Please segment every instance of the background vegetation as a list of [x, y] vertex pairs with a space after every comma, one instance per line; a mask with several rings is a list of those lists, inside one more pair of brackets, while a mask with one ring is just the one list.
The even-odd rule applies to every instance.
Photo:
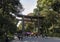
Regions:
[[[34, 9], [33, 15], [35, 16], [39, 15], [43, 17], [44, 17], [44, 19], [40, 21], [39, 25], [40, 23], [40, 29], [41, 27], [40, 32], [42, 29], [42, 34], [49, 36], [56, 37], [60, 37], [60, 0], [37, 0], [37, 6], [35, 7], [38, 7]], [[29, 28], [29, 31], [33, 25], [29, 25], [32, 23], [28, 23], [29, 26], [28, 27], [26, 26], [24, 27]], [[32, 28], [38, 28], [37, 27], [37, 22], [35, 22], [35, 27]], [[35, 30], [33, 29], [30, 31]], [[32, 15], [32, 14], [31, 13], [31, 15]], [[43, 21], [43, 22], [42, 23], [42, 21]]]
[[[43, 19], [39, 22], [40, 26], [39, 29], [40, 27], [39, 31], [43, 33], [42, 34], [53, 37], [60, 37], [60, 0], [37, 0], [37, 6], [36, 7], [38, 8], [35, 8], [33, 13], [30, 13], [31, 15], [30, 16], [33, 14], [33, 16], [37, 16], [38, 15], [44, 17], [44, 19]], [[18, 20], [16, 19], [16, 15], [18, 18], [20, 11], [21, 13], [23, 8], [20, 2], [20, 0], [0, 0], [0, 41], [3, 42], [4, 42], [7, 36], [8, 36], [9, 39], [13, 38], [13, 36], [17, 31], [18, 30], [18, 32], [21, 28], [22, 30], [22, 26], [20, 23], [19, 29], [17, 28], [16, 24], [17, 26]], [[28, 23], [30, 22], [25, 22], [25, 31], [36, 32], [38, 32], [37, 26], [38, 28], [37, 23], [38, 22], [32, 22]]]

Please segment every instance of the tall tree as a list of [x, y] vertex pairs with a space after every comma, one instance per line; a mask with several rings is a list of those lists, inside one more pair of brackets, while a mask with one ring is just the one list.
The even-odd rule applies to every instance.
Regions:
[[[60, 10], [60, 1], [59, 0], [39, 0], [37, 1], [37, 8], [34, 11], [35, 12], [35, 15], [39, 14], [39, 15], [44, 17], [43, 23], [43, 22], [41, 27], [42, 27], [43, 31], [45, 34], [52, 35], [53, 37], [54, 35], [52, 35], [54, 33], [55, 35], [58, 35], [58, 34], [56, 34], [56, 33], [59, 33], [57, 31], [58, 28], [59, 28], [60, 22], [59, 21], [60, 21], [59, 17], [60, 17], [60, 15], [59, 15], [60, 13], [59, 13], [60, 11], [59, 10]], [[55, 30], [53, 30], [53, 28], [57, 28], [56, 30], [56, 32], [55, 32]], [[35, 11], [38, 10], [37, 14]], [[51, 31], [50, 31], [51, 30]], [[54, 32], [55, 32], [55, 33]], [[50, 34], [49, 34], [50, 33]]]
[[[22, 4], [21, 6], [20, 0], [0, 0], [0, 37], [1, 39], [5, 39], [7, 35], [10, 36], [14, 34], [16, 32], [17, 28], [16, 24], [17, 22], [16, 17], [21, 11], [22, 13], [21, 9], [23, 9]], [[2, 40], [1, 42], [3, 42]]]

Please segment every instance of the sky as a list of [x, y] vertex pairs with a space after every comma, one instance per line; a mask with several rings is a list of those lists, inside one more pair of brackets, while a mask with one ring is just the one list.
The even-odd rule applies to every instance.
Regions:
[[36, 8], [37, 0], [20, 0], [21, 3], [24, 9], [24, 11], [22, 12], [25, 16], [26, 15], [29, 13], [33, 12], [33, 9]]
[[[33, 12], [33, 9], [36, 8], [37, 0], [20, 0], [21, 3], [24, 9], [24, 12], [23, 10], [22, 14], [26, 15]], [[21, 22], [20, 20], [19, 23], [17, 24], [17, 28]]]

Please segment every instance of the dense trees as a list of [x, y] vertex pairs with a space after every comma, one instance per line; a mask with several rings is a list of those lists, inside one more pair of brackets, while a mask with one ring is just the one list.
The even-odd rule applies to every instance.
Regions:
[[[59, 12], [60, 8], [60, 1], [58, 0], [38, 0], [37, 3], [37, 8], [35, 9], [34, 10], [35, 15], [39, 14], [39, 15], [44, 17], [44, 18], [41, 28], [42, 26], [42, 28], [45, 33], [46, 34], [49, 36], [59, 36], [60, 34], [60, 32], [57, 31], [60, 31], [60, 25], [59, 27], [60, 23], [60, 18], [59, 20], [60, 16], [60, 10]], [[45, 29], [43, 29], [43, 28], [44, 28]]]
[[[17, 21], [16, 16], [21, 12], [21, 8], [22, 10], [23, 8], [19, 0], [0, 0], [0, 37], [1, 39], [5, 39], [5, 38], [7, 35], [10, 36], [14, 34], [17, 30], [17, 25], [16, 27]], [[3, 42], [2, 40], [1, 42]]]

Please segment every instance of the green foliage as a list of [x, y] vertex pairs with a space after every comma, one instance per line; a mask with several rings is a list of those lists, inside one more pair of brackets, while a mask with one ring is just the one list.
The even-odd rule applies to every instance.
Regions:
[[33, 32], [34, 28], [34, 23], [31, 22], [29, 23], [30, 22], [26, 23], [26, 26], [25, 31], [29, 32], [27, 31], [32, 32]]
[[19, 12], [22, 12], [17, 8], [20, 7], [18, 8], [23, 9], [21, 3], [20, 4], [19, 0], [0, 0], [0, 39], [5, 39], [5, 35], [9, 37], [9, 38], [13, 36], [14, 34], [15, 32], [16, 34], [17, 28], [16, 23], [17, 25], [17, 21], [16, 17], [14, 17], [11, 13], [15, 14], [13, 15], [18, 15]]
[[18, 27], [17, 31], [23, 30], [22, 29], [22, 23], [20, 23], [20, 25]]
[[[40, 26], [41, 26], [45, 34], [49, 36], [54, 36], [59, 37], [60, 31], [59, 33], [60, 30], [59, 31], [58, 28], [60, 29], [60, 19], [59, 20], [60, 16], [60, 1], [58, 0], [38, 0], [37, 3], [37, 7], [38, 8], [34, 9], [34, 15], [38, 15], [39, 13], [39, 15], [44, 17], [45, 18], [41, 21], [43, 21]], [[56, 29], [55, 30], [55, 28], [56, 28]]]

